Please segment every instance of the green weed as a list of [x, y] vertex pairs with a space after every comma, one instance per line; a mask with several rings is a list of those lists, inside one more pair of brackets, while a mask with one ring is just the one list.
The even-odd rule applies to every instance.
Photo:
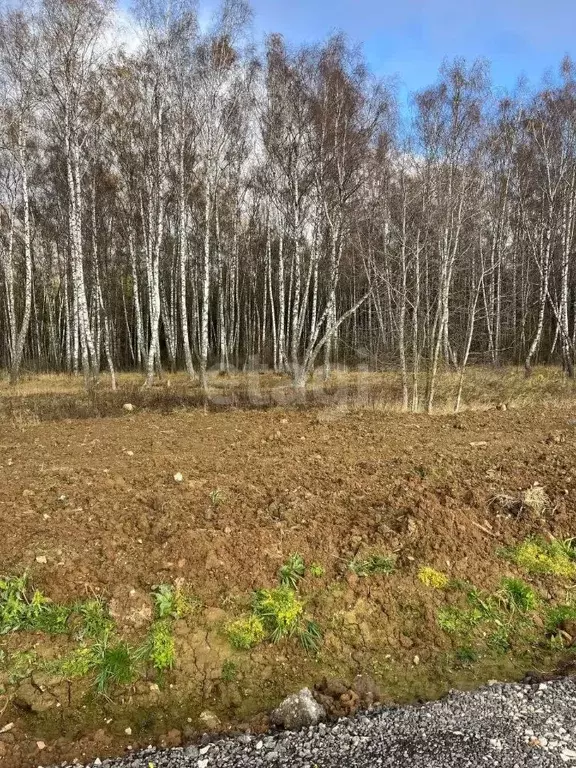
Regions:
[[500, 612], [498, 608], [497, 602], [493, 596], [473, 586], [467, 590], [466, 597], [468, 602], [471, 607], [472, 613], [477, 622], [486, 621], [490, 621], [498, 618]]
[[565, 642], [563, 637], [561, 633], [558, 633], [551, 636], [549, 640], [549, 646], [552, 651], [562, 651], [565, 647]]
[[224, 682], [232, 682], [236, 680], [238, 676], [238, 671], [237, 666], [234, 662], [227, 658], [222, 665], [221, 677]]
[[456, 650], [455, 654], [458, 661], [465, 665], [469, 665], [472, 664], [478, 660], [478, 654], [472, 647], [468, 646], [462, 646]]
[[321, 578], [325, 574], [325, 570], [323, 566], [317, 563], [312, 563], [309, 568], [310, 574], [316, 578]]
[[318, 651], [322, 635], [319, 625], [315, 622], [311, 620], [306, 620], [303, 628], [299, 629], [297, 633], [300, 641], [305, 650], [311, 653]]
[[60, 674], [67, 679], [71, 679], [83, 677], [89, 674], [94, 667], [93, 648], [84, 646], [74, 650], [71, 654], [50, 664], [47, 668], [56, 673]]
[[212, 506], [217, 507], [221, 505], [225, 499], [223, 492], [218, 488], [211, 491], [209, 495]]
[[72, 609], [68, 606], [56, 604], [36, 589], [30, 596], [27, 574], [19, 577], [0, 577], [0, 635], [18, 631], [40, 631], [52, 634], [62, 633], [68, 631], [68, 622]]
[[550, 633], [555, 633], [560, 629], [562, 624], [566, 621], [576, 621], [576, 605], [572, 604], [562, 604], [549, 608], [546, 615], [545, 624], [546, 631]]
[[389, 575], [395, 570], [395, 558], [388, 556], [375, 554], [363, 559], [354, 558], [348, 565], [349, 569], [358, 576], [363, 577], [380, 574]]
[[106, 636], [92, 645], [87, 669], [95, 674], [95, 685], [98, 692], [103, 693], [107, 691], [110, 686], [121, 685], [132, 683], [136, 676], [136, 664], [138, 660], [138, 656], [124, 640], [119, 640]]
[[192, 601], [185, 594], [180, 587], [167, 584], [162, 584], [157, 586], [153, 587], [153, 597], [155, 608], [157, 618], [162, 619], [169, 618], [178, 619], [182, 618], [189, 613], [193, 606]]
[[262, 621], [258, 616], [250, 615], [230, 622], [226, 625], [224, 631], [229, 641], [234, 648], [241, 650], [247, 650], [253, 647], [265, 639], [266, 633]]
[[176, 659], [174, 639], [172, 631], [172, 625], [169, 619], [159, 619], [152, 624], [144, 653], [158, 672], [164, 672], [173, 668]]
[[489, 635], [486, 642], [489, 648], [499, 654], [507, 653], [510, 649], [509, 630], [507, 626], [501, 624], [497, 626], [496, 630]]
[[437, 616], [437, 621], [440, 628], [444, 631], [451, 634], [466, 634], [476, 627], [484, 619], [484, 614], [479, 609], [473, 608], [465, 610], [454, 606], [450, 606], [439, 609]]
[[142, 651], [135, 651], [123, 640], [115, 638], [111, 633], [106, 633], [91, 645], [78, 648], [64, 658], [46, 664], [44, 668], [70, 679], [92, 675], [94, 679], [94, 685], [99, 693], [104, 693], [112, 686], [129, 684], [135, 680], [137, 673], [137, 665], [142, 657]]
[[38, 658], [36, 652], [31, 649], [26, 651], [18, 651], [8, 655], [5, 661], [5, 666], [7, 673], [9, 684], [15, 684], [30, 676], [31, 674], [38, 665]]
[[76, 604], [75, 611], [82, 621], [82, 625], [77, 635], [80, 640], [89, 639], [98, 639], [110, 632], [113, 628], [113, 621], [109, 615], [107, 606], [102, 598], [97, 597]]
[[503, 578], [497, 596], [503, 606], [508, 610], [512, 612], [517, 611], [523, 613], [533, 610], [538, 606], [538, 596], [534, 589], [521, 579], [517, 578]]
[[273, 642], [277, 642], [286, 637], [293, 635], [297, 630], [303, 615], [303, 603], [298, 598], [294, 589], [284, 586], [269, 590], [265, 589], [258, 590], [254, 593], [253, 602], [253, 610], [255, 614], [261, 621]]
[[281, 585], [294, 589], [296, 589], [298, 583], [303, 577], [305, 573], [305, 566], [304, 561], [301, 555], [297, 553], [291, 555], [286, 563], [282, 565], [279, 571], [279, 578]]
[[546, 574], [566, 578], [572, 578], [576, 576], [576, 564], [575, 560], [576, 554], [572, 546], [572, 540], [561, 541], [557, 540], [548, 541], [537, 538], [532, 538], [524, 541], [514, 547], [502, 550], [501, 554], [529, 573]]

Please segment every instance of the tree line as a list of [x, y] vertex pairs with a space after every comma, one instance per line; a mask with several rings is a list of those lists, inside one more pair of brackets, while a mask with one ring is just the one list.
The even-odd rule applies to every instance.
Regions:
[[405, 408], [432, 407], [437, 370], [447, 365], [463, 374], [468, 361], [523, 364], [528, 374], [535, 361], [558, 361], [573, 378], [576, 341], [576, 276], [574, 272], [576, 177], [576, 73], [569, 58], [535, 90], [521, 84], [508, 94], [492, 87], [486, 62], [457, 60], [444, 63], [434, 84], [412, 95], [409, 107], [399, 105], [393, 82], [374, 77], [359, 51], [338, 34], [317, 45], [295, 47], [274, 33], [260, 47], [251, 44], [250, 9], [243, 0], [224, 0], [210, 24], [199, 24], [196, 8], [189, 0], [138, 0], [129, 15], [129, 33], [118, 34], [119, 11], [111, 0], [47, 0], [12, 4], [0, 15], [0, 363], [15, 383], [22, 371], [63, 371], [82, 375], [91, 387], [102, 369], [116, 370], [141, 369], [148, 387], [163, 369], [184, 369], [205, 388], [210, 368], [221, 372], [263, 366], [289, 375], [298, 389], [316, 367], [328, 378], [334, 365], [361, 363], [374, 368], [399, 367]]

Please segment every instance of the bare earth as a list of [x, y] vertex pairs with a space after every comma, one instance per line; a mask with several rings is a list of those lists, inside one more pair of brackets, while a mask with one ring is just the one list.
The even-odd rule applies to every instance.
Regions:
[[[73, 686], [51, 692], [58, 704], [37, 715], [16, 707], [10, 687], [0, 725], [15, 723], [0, 739], [0, 765], [10, 768], [121, 752], [150, 742], [179, 743], [201, 729], [196, 718], [201, 710], [215, 710], [225, 727], [267, 724], [256, 716], [303, 683], [311, 685], [327, 673], [347, 675], [368, 671], [379, 680], [389, 700], [411, 700], [439, 695], [456, 682], [465, 687], [495, 672], [456, 670], [444, 661], [452, 643], [438, 627], [434, 615], [444, 596], [428, 593], [415, 577], [417, 567], [424, 563], [490, 588], [506, 570], [495, 551], [535, 532], [567, 537], [576, 531], [576, 406], [499, 410], [437, 416], [389, 414], [374, 410], [236, 410], [207, 414], [196, 408], [167, 415], [137, 411], [108, 418], [64, 420], [23, 425], [3, 422], [0, 435], [0, 573], [29, 572], [34, 583], [57, 601], [100, 593], [116, 603], [122, 625], [122, 605], [149, 593], [153, 585], [183, 579], [203, 604], [200, 613], [177, 626], [178, 664], [169, 682], [160, 689], [143, 680], [110, 701], [93, 701], [84, 711]], [[325, 576], [304, 586], [311, 612], [325, 631], [320, 657], [311, 657], [293, 643], [264, 647], [249, 653], [232, 652], [218, 628], [256, 588], [273, 584], [280, 564], [294, 551], [325, 567]], [[544, 486], [553, 503], [545, 520], [503, 515], [491, 501], [498, 492], [517, 493], [537, 482]], [[362, 580], [347, 571], [346, 562], [363, 551], [393, 552], [398, 555], [399, 575]], [[49, 656], [40, 637], [1, 639], [7, 651], [32, 647]], [[239, 667], [238, 681], [221, 681], [222, 664], [230, 657]], [[502, 675], [518, 678], [525, 670], [502, 661]], [[138, 634], [137, 623], [125, 620], [125, 632]], [[217, 489], [219, 504], [212, 503], [209, 494]]]

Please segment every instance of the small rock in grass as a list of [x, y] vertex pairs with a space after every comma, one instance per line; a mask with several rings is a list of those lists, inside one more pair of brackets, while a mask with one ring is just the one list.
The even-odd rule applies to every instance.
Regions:
[[39, 741], [36, 743], [38, 750], [42, 751], [46, 748], [46, 746], [45, 742], [41, 741]]
[[37, 563], [42, 564], [47, 564], [47, 557], [44, 555], [37, 555], [35, 559]]
[[183, 482], [183, 477], [182, 473], [178, 472], [174, 474], [174, 478], [175, 482], [179, 483]]
[[123, 403], [123, 410], [127, 412], [132, 412], [135, 410], [135, 406], [133, 404], [129, 403], [125, 403], [124, 405]]
[[127, 727], [124, 732], [128, 736], [132, 735], [132, 731], [130, 727]]

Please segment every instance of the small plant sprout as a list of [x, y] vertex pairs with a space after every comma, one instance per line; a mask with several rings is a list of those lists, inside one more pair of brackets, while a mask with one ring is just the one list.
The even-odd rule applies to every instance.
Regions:
[[216, 488], [211, 491], [209, 495], [210, 501], [213, 507], [217, 507], [221, 505], [225, 501], [225, 497], [223, 492], [220, 488]]
[[233, 647], [239, 650], [248, 650], [261, 642], [265, 639], [266, 633], [262, 621], [258, 616], [251, 615], [229, 622], [225, 627], [225, 633], [229, 641]]
[[222, 666], [221, 677], [224, 682], [232, 682], [236, 680], [238, 675], [238, 671], [237, 666], [232, 660], [226, 659]]
[[456, 650], [456, 657], [462, 664], [467, 666], [476, 662], [478, 658], [478, 654], [472, 647], [468, 646], [462, 646]]
[[319, 625], [315, 622], [311, 620], [305, 620], [303, 627], [299, 629], [297, 633], [300, 641], [305, 650], [311, 653], [314, 653], [318, 651], [322, 635]]
[[395, 570], [395, 558], [383, 555], [374, 554], [364, 559], [355, 558], [350, 562], [348, 566], [351, 571], [358, 576], [363, 577], [380, 574], [389, 575]]
[[174, 586], [167, 584], [163, 584], [153, 587], [153, 597], [155, 605], [156, 617], [159, 619], [170, 618], [177, 619], [182, 618], [188, 614], [192, 607], [192, 602], [184, 593], [180, 586]]
[[305, 573], [305, 566], [304, 561], [301, 555], [297, 553], [291, 555], [286, 563], [282, 565], [279, 571], [279, 580], [282, 585], [294, 589], [296, 589], [298, 583], [303, 577]]
[[324, 568], [321, 564], [317, 563], [310, 564], [309, 570], [311, 575], [316, 578], [320, 578], [324, 576], [325, 572]]
[[449, 578], [445, 574], [430, 567], [424, 566], [418, 571], [418, 578], [425, 586], [437, 589], [445, 589], [449, 586], [450, 582]]

